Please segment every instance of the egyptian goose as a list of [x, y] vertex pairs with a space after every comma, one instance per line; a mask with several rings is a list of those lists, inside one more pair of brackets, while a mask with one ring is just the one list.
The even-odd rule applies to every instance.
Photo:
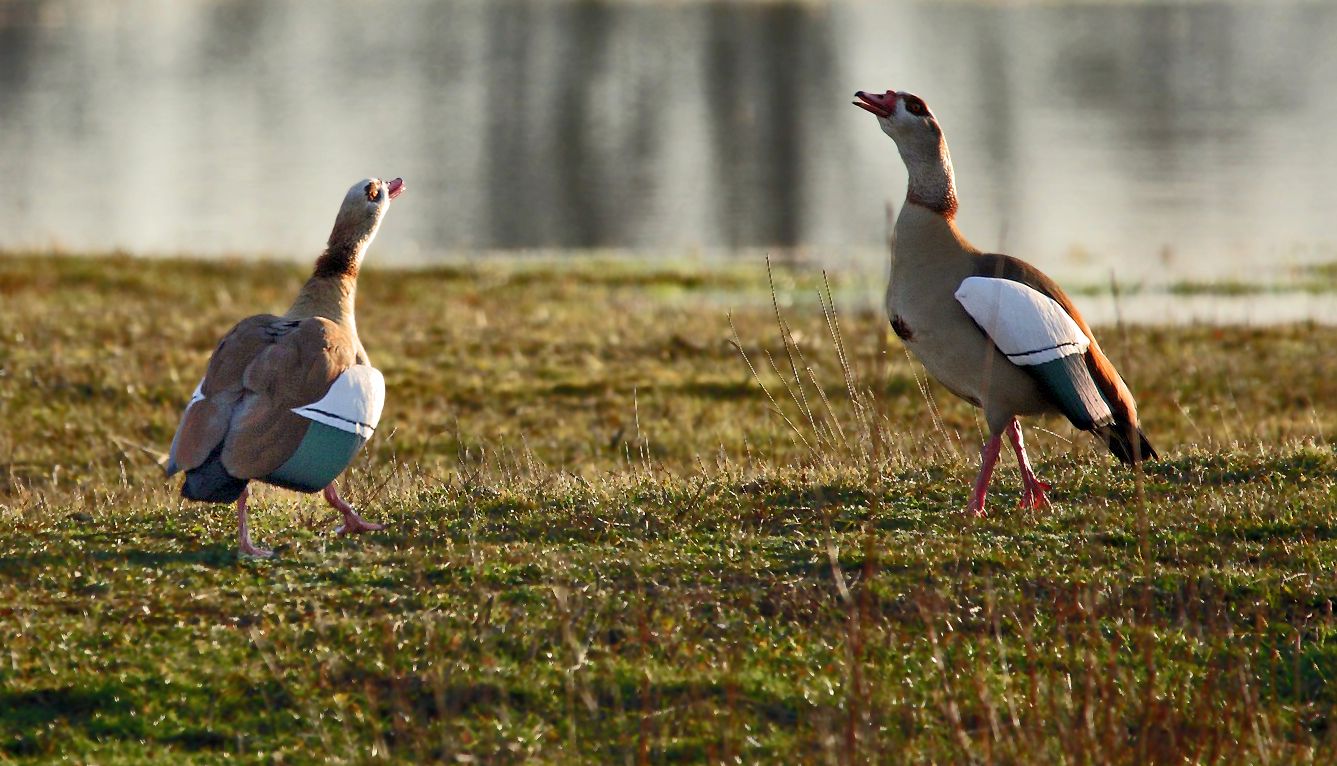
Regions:
[[887, 308], [893, 330], [933, 376], [954, 394], [983, 409], [990, 431], [969, 505], [971, 512], [983, 515], [989, 482], [1006, 434], [1016, 453], [1023, 481], [1022, 507], [1037, 508], [1049, 505], [1044, 491], [1051, 487], [1037, 479], [1026, 455], [1017, 416], [1061, 412], [1078, 428], [1094, 433], [1120, 461], [1132, 465], [1158, 456], [1140, 429], [1135, 400], [1072, 302], [1056, 283], [1031, 265], [1010, 256], [980, 252], [963, 237], [954, 222], [958, 204], [950, 156], [942, 130], [922, 99], [910, 93], [889, 91], [883, 94], [857, 92], [853, 104], [875, 115], [883, 131], [895, 141], [909, 174], [907, 200], [896, 222]]
[[364, 520], [339, 495], [334, 482], [376, 428], [385, 398], [382, 373], [372, 367], [357, 334], [354, 307], [358, 270], [391, 202], [406, 190], [402, 178], [389, 181], [366, 179], [352, 186], [343, 200], [326, 247], [290, 309], [283, 317], [265, 314], [242, 319], [219, 343], [182, 417], [169, 454], [167, 474], [186, 471], [181, 496], [195, 501], [237, 503], [240, 555], [267, 558], [273, 553], [252, 544], [247, 521], [248, 481], [255, 480], [302, 492], [322, 491], [326, 501], [344, 515], [338, 534], [352, 534], [384, 528]]

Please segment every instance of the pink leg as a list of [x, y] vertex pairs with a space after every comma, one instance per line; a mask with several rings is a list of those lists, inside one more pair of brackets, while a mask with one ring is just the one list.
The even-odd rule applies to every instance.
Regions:
[[969, 510], [977, 516], [985, 516], [985, 501], [991, 476], [1001, 449], [1001, 433], [991, 437], [981, 450], [981, 467], [975, 483], [974, 491], [970, 501]]
[[344, 523], [335, 530], [337, 535], [358, 534], [363, 532], [383, 530], [384, 525], [369, 522], [360, 517], [350, 505], [340, 497], [334, 483], [330, 483], [323, 491], [324, 497], [329, 504], [343, 513]]
[[1015, 450], [1023, 480], [1023, 493], [1019, 504], [1021, 508], [1038, 509], [1048, 507], [1049, 503], [1044, 491], [1051, 488], [1049, 484], [1040, 481], [1032, 469], [1025, 451], [1024, 442], [1019, 424], [1014, 417], [1007, 428], [1006, 432]]
[[239, 555], [242, 557], [269, 558], [273, 556], [273, 551], [256, 547], [252, 542], [250, 538], [247, 514], [247, 505], [249, 498], [249, 488], [245, 488], [237, 501], [237, 507], [239, 530]]

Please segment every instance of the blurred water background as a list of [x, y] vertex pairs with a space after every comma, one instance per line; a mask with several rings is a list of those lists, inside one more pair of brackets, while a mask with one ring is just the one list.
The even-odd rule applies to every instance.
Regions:
[[[10, 186], [0, 213], [0, 247], [197, 255], [257, 254], [309, 258], [319, 250], [344, 189], [367, 175], [404, 176], [409, 184], [374, 252], [385, 263], [420, 263], [496, 250], [617, 249], [652, 257], [794, 254], [882, 279], [885, 204], [903, 199], [905, 176], [898, 156], [871, 116], [848, 105], [854, 90], [910, 89], [927, 99], [948, 135], [961, 189], [961, 227], [977, 245], [1022, 256], [1072, 284], [1135, 284], [1204, 279], [1248, 284], [1290, 278], [1337, 255], [1337, 3], [1126, 2], [1100, 3], [578, 1], [574, 0], [97, 0], [0, 1], [0, 174]], [[1333, 295], [1258, 297], [1286, 318], [1333, 314]]]

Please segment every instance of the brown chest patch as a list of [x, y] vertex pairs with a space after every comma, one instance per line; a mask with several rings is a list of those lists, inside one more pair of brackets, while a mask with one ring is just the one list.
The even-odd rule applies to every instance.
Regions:
[[891, 326], [896, 335], [904, 341], [909, 341], [913, 340], [914, 334], [910, 327], [900, 315], [894, 315], [891, 320]]

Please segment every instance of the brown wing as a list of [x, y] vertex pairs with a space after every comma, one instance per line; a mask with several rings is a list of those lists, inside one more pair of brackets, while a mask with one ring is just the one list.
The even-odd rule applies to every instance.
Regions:
[[1113, 364], [1104, 354], [1091, 329], [1071, 300], [1055, 282], [1039, 270], [1022, 260], [1002, 254], [979, 254], [976, 263], [976, 275], [1010, 280], [1024, 284], [1055, 300], [1075, 322], [1091, 342], [1084, 356], [1086, 367], [1100, 392], [1109, 405], [1116, 421], [1113, 425], [1099, 430], [1100, 435], [1114, 454], [1127, 463], [1139, 462], [1144, 458], [1157, 458], [1155, 451], [1140, 430], [1136, 404], [1131, 392]]
[[189, 405], [175, 435], [169, 457], [168, 474], [199, 467], [227, 435], [233, 414], [243, 395], [243, 377], [247, 368], [279, 338], [297, 328], [297, 323], [271, 315], [256, 315], [242, 320], [220, 341], [209, 361], [201, 393], [204, 398]]
[[310, 422], [290, 410], [321, 400], [337, 377], [356, 361], [356, 342], [348, 332], [326, 319], [317, 317], [301, 320], [293, 331], [283, 335], [261, 351], [246, 368], [241, 380], [242, 396], [234, 412], [220, 459], [230, 475], [243, 479], [260, 478], [272, 473], [292, 456], [304, 437]]

